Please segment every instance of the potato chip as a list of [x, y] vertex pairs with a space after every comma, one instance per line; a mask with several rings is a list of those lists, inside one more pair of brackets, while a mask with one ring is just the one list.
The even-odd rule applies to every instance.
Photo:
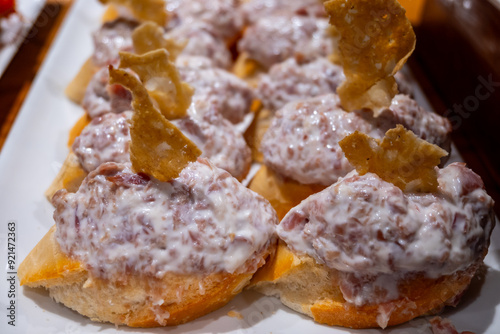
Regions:
[[153, 21], [161, 26], [165, 26], [168, 20], [168, 14], [166, 8], [166, 4], [165, 0], [98, 0], [104, 4], [111, 4], [125, 7], [130, 10], [137, 19], [141, 21]]
[[149, 21], [142, 24], [133, 31], [132, 37], [135, 53], [140, 55], [152, 51], [164, 48], [168, 51], [169, 57], [173, 62], [184, 48], [187, 42], [179, 43], [171, 39], [166, 39], [164, 36], [164, 29], [160, 26], [153, 22]]
[[325, 2], [325, 7], [330, 16], [330, 23], [335, 26], [340, 34], [339, 46], [341, 59], [346, 79], [342, 85], [337, 89], [344, 110], [351, 111], [366, 108], [372, 109], [376, 116], [385, 108], [389, 106], [392, 99], [397, 92], [397, 87], [393, 76], [404, 64], [415, 48], [416, 38], [410, 23], [406, 18], [404, 8], [395, 0], [330, 0]]
[[174, 64], [169, 61], [168, 52], [164, 49], [160, 49], [141, 55], [136, 55], [124, 52], [120, 52], [120, 68], [128, 68], [137, 73], [149, 94], [156, 102], [161, 113], [169, 120], [185, 117], [187, 110], [191, 103], [191, 98], [193, 94], [193, 89], [186, 83], [181, 81], [180, 76]]
[[132, 106], [134, 111], [131, 121], [130, 135], [131, 133], [130, 156], [133, 168], [137, 172], [145, 173], [165, 182], [176, 178], [184, 167], [201, 155], [201, 151], [176, 127], [170, 122], [155, 108], [147, 91], [137, 78], [124, 70], [116, 69], [110, 66], [110, 84], [119, 84], [130, 90], [133, 96]]
[[405, 129], [401, 124], [395, 128], [387, 131], [382, 141], [370, 137], [357, 131], [341, 140], [339, 144], [348, 160], [356, 169], [361, 176], [369, 172], [375, 173], [384, 180], [392, 183], [404, 191], [411, 192], [434, 192], [438, 187], [436, 168], [440, 163], [440, 159], [448, 154], [446, 151], [417, 137], [412, 131]]

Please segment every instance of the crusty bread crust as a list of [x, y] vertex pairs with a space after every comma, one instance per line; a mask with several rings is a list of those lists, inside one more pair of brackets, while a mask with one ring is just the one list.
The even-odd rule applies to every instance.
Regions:
[[[68, 85], [65, 90], [65, 95], [71, 100], [75, 103], [80, 105], [85, 95], [86, 90], [89, 83], [94, 75], [99, 69], [93, 62], [91, 57], [89, 57], [82, 66], [77, 74], [73, 79]], [[110, 22], [115, 20], [120, 17], [120, 13], [116, 6], [109, 4], [106, 8], [101, 19], [103, 23]]]
[[204, 277], [169, 274], [161, 280], [136, 276], [127, 277], [126, 282], [111, 282], [100, 279], [93, 279], [86, 277], [77, 283], [52, 286], [49, 290], [51, 297], [55, 300], [96, 321], [113, 323], [117, 325], [126, 325], [132, 327], [152, 327], [182, 324], [211, 312], [221, 307], [227, 303], [247, 285], [252, 275], [248, 274], [235, 275], [225, 274], [214, 274]]
[[108, 4], [101, 18], [102, 22], [104, 23], [113, 21], [119, 18], [120, 17], [120, 13], [118, 9], [115, 5], [111, 4]]
[[[76, 155], [70, 151], [57, 175], [45, 193], [46, 198], [50, 201], [56, 192], [61, 189], [65, 189], [71, 192], [76, 192], [84, 179], [88, 174], [82, 167]], [[85, 126], [89, 124], [91, 120], [89, 116], [85, 114], [78, 120], [70, 131], [68, 142], [68, 146], [71, 146], [76, 138], [80, 135]]]
[[282, 177], [271, 169], [263, 165], [256, 174], [248, 187], [268, 200], [276, 211], [279, 219], [280, 220], [294, 207], [298, 205], [302, 201], [311, 195], [321, 191], [326, 188], [326, 186], [320, 185], [304, 185], [288, 178]]
[[[260, 151], [260, 145], [263, 137], [270, 125], [271, 121], [274, 116], [268, 109], [258, 108], [255, 112], [255, 116], [252, 122], [244, 134], [245, 139], [252, 152], [252, 160], [261, 163], [263, 162], [263, 155]], [[260, 101], [256, 100], [258, 104], [261, 105]]]
[[253, 87], [256, 87], [258, 83], [259, 75], [266, 72], [265, 69], [260, 66], [259, 63], [249, 57], [249, 53], [243, 52], [238, 55], [231, 71], [238, 77], [244, 80], [248, 83]]
[[72, 260], [62, 253], [54, 235], [56, 228], [54, 224], [39, 242], [31, 251], [18, 268], [18, 277], [20, 281], [20, 285], [25, 285], [33, 287], [42, 286], [49, 288], [54, 285], [58, 285], [63, 283], [70, 284], [80, 281], [86, 276], [85, 271], [79, 262]]
[[84, 98], [87, 87], [92, 78], [99, 68], [94, 64], [91, 58], [88, 58], [82, 66], [77, 74], [73, 79], [68, 85], [65, 90], [65, 95], [71, 100], [75, 103], [80, 104]]
[[89, 115], [86, 112], [73, 126], [70, 131], [68, 139], [68, 144], [67, 142], [68, 148], [72, 146], [76, 138], [81, 134], [83, 130], [92, 120]]
[[[80, 263], [62, 253], [54, 235], [56, 229], [54, 225], [22, 263], [18, 271], [21, 285], [32, 287], [44, 287], [48, 289], [52, 298], [95, 321], [106, 322], [134, 327], [151, 327], [181, 324], [206, 314], [226, 304], [248, 284], [253, 273], [232, 274], [226, 273], [214, 273], [206, 275], [191, 275], [168, 273], [161, 279], [136, 275], [121, 277], [119, 281], [111, 281], [90, 276]], [[262, 258], [262, 263], [273, 251], [274, 245], [262, 254], [255, 255]]]
[[46, 198], [51, 201], [53, 196], [57, 191], [61, 189], [65, 189], [69, 192], [76, 192], [79, 188], [84, 179], [88, 174], [82, 167], [76, 155], [72, 152], [70, 152], [63, 163], [58, 173], [45, 193]]
[[[391, 326], [403, 323], [420, 316], [441, 308], [465, 291], [480, 265], [476, 262], [465, 269], [454, 274], [434, 279], [426, 278], [422, 275], [417, 275], [399, 285], [401, 298], [383, 304], [367, 305], [357, 307], [346, 302], [339, 287], [340, 277], [337, 272], [317, 263], [309, 256], [297, 256], [288, 248], [284, 242], [280, 242], [275, 258], [260, 269], [251, 282], [251, 287], [264, 294], [279, 297], [283, 304], [298, 312], [305, 314], [313, 318], [317, 323], [354, 328], [366, 328]], [[384, 318], [385, 313], [388, 318]]]

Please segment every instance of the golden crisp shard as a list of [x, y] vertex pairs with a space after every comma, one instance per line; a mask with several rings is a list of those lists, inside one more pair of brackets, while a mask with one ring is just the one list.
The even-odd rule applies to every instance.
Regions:
[[187, 83], [182, 82], [178, 71], [174, 64], [170, 62], [168, 52], [164, 49], [160, 49], [140, 55], [137, 55], [125, 52], [120, 52], [120, 68], [127, 68], [137, 73], [148, 93], [155, 101], [162, 114], [169, 120], [185, 117], [188, 109], [191, 103], [191, 98], [193, 94], [193, 90]]
[[405, 129], [401, 124], [396, 127], [386, 132], [385, 137], [380, 141], [357, 131], [341, 140], [339, 144], [348, 160], [356, 169], [361, 176], [369, 172], [377, 174], [382, 179], [395, 185], [405, 192], [435, 192], [438, 185], [436, 168], [440, 163], [440, 159], [448, 154], [446, 151], [417, 137], [413, 132]]
[[138, 173], [142, 172], [152, 176], [161, 181], [166, 182], [176, 178], [185, 167], [191, 162], [196, 161], [197, 157], [201, 155], [201, 151], [176, 127], [169, 121], [155, 108], [147, 90], [135, 76], [122, 69], [115, 69], [110, 66], [110, 83], [122, 85], [131, 91], [133, 96], [132, 105], [134, 112], [131, 122], [131, 130], [130, 157], [134, 171]]
[[152, 51], [160, 49], [165, 49], [168, 51], [169, 57], [173, 62], [182, 51], [186, 45], [186, 42], [183, 43], [177, 42], [172, 39], [168, 39], [164, 37], [164, 30], [161, 26], [151, 21], [149, 21], [142, 24], [133, 31], [132, 36], [133, 44], [135, 53], [140, 55]]
[[141, 21], [153, 21], [161, 26], [165, 26], [168, 20], [168, 13], [166, 9], [166, 4], [165, 0], [98, 0], [103, 4], [122, 6], [130, 10], [135, 17]]
[[404, 8], [395, 0], [330, 0], [325, 2], [325, 8], [330, 16], [330, 23], [335, 26], [340, 35], [339, 46], [341, 62], [343, 66], [346, 79], [337, 89], [343, 108], [348, 111], [358, 110], [364, 108], [372, 109], [376, 116], [385, 108], [389, 106], [393, 98], [397, 93], [397, 86], [393, 76], [404, 64], [415, 48], [416, 38], [410, 22], [406, 17]]

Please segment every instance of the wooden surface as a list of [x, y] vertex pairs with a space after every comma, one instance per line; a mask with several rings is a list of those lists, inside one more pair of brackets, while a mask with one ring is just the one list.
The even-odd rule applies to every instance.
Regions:
[[428, 0], [424, 9], [423, 22], [415, 29], [417, 36], [417, 47], [410, 61], [411, 67], [435, 111], [448, 117], [454, 126], [453, 140], [468, 166], [481, 176], [488, 192], [496, 201], [496, 214], [500, 217], [500, 41], [500, 12], [497, 6], [486, 0], [457, 0], [453, 1], [443, 0]]
[[[483, 178], [489, 194], [500, 204], [500, 131], [498, 127], [500, 120], [500, 16], [499, 7], [486, 0], [457, 0], [452, 2], [445, 0], [427, 0], [420, 24], [415, 28], [418, 40], [416, 50], [409, 63], [435, 110], [451, 119], [454, 126], [453, 140], [468, 165]], [[29, 35], [29, 39], [22, 46], [0, 81], [0, 151], [27, 93], [65, 14], [70, 6], [71, 1], [49, 1]], [[483, 86], [484, 80], [496, 83], [488, 88]], [[495, 212], [500, 213], [498, 204]], [[50, 19], [47, 24], [47, 15]]]

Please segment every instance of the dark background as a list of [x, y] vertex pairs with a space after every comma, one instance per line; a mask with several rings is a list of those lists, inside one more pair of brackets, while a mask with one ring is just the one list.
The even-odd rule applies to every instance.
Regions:
[[449, 118], [454, 127], [453, 140], [468, 166], [481, 176], [489, 193], [496, 201], [496, 214], [500, 216], [500, 48], [500, 9], [487, 0], [428, 0], [425, 7], [422, 22], [414, 28], [417, 36], [417, 47], [409, 62], [410, 67], [433, 106], [435, 111]]

